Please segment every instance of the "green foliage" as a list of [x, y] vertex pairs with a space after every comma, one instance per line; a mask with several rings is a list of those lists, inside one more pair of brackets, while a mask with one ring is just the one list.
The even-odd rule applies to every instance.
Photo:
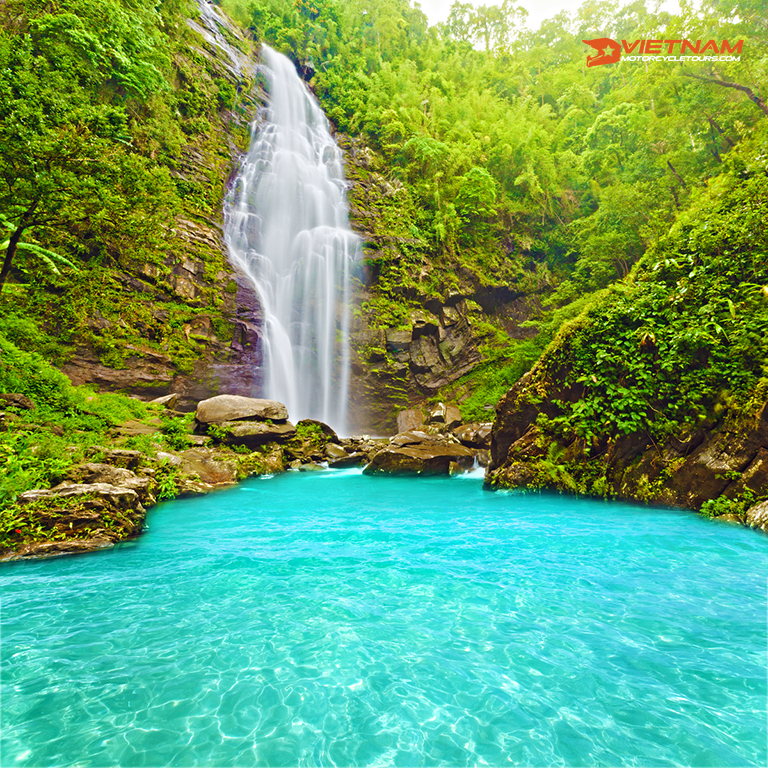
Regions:
[[555, 400], [562, 413], [549, 425], [557, 434], [581, 437], [589, 443], [605, 438], [645, 431], [656, 440], [675, 433], [683, 425], [693, 426], [722, 418], [724, 410], [737, 414], [748, 407], [768, 368], [768, 241], [763, 223], [768, 215], [768, 169], [763, 154], [753, 155], [746, 151], [733, 156], [729, 172], [719, 176], [663, 238], [642, 258], [628, 280], [611, 288], [603, 299], [591, 306], [575, 323], [567, 327], [541, 360], [541, 372], [550, 379], [553, 392], [579, 390], [580, 396]]
[[226, 439], [230, 435], [232, 430], [230, 426], [222, 424], [214, 424], [216, 423], [207, 425], [207, 435], [213, 438], [215, 441], [220, 442]]
[[756, 498], [755, 494], [751, 490], [747, 490], [742, 494], [734, 499], [729, 498], [722, 496], [704, 502], [701, 509], [701, 514], [706, 517], [711, 519], [725, 515], [732, 515], [742, 520], [747, 510], [755, 504]]
[[[139, 401], [116, 393], [96, 394], [86, 387], [73, 387], [68, 378], [36, 353], [21, 350], [0, 334], [0, 392], [12, 392], [27, 395], [36, 406], [34, 411], [4, 406], [5, 415], [0, 433], [0, 510], [9, 506], [19, 494], [31, 488], [51, 486], [62, 479], [67, 468], [84, 460], [86, 448], [103, 443], [112, 427], [129, 420], [145, 418], [152, 414], [151, 407]], [[37, 330], [28, 326], [24, 330], [26, 334], [34, 336]]]
[[[490, 359], [462, 378], [458, 383], [458, 388], [468, 390], [470, 394], [461, 401], [460, 408], [464, 421], [488, 421], [494, 418], [493, 407], [510, 387], [531, 369], [563, 324], [577, 316], [590, 302], [595, 300], [595, 294], [588, 294], [559, 309], [550, 311], [541, 320], [527, 323], [539, 331], [533, 337], [504, 345], [495, 340], [495, 344], [484, 351]], [[479, 324], [472, 323], [477, 333]], [[452, 398], [445, 394], [444, 399]], [[496, 327], [490, 326], [495, 333]]]
[[162, 419], [162, 431], [165, 436], [166, 441], [170, 448], [174, 450], [184, 450], [190, 446], [191, 442], [189, 437], [194, 416], [192, 413], [184, 417], [172, 417], [163, 415]]
[[178, 495], [179, 491], [178, 487], [179, 471], [178, 467], [166, 461], [159, 464], [156, 469], [155, 474], [155, 479], [157, 487], [157, 497], [160, 501], [173, 499]]
[[300, 441], [309, 443], [314, 446], [321, 447], [325, 445], [329, 440], [328, 436], [324, 433], [321, 427], [317, 424], [303, 422], [296, 425], [296, 439]]

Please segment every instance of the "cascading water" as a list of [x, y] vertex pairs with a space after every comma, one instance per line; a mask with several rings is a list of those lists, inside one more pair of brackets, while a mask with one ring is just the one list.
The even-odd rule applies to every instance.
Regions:
[[341, 152], [330, 134], [328, 122], [288, 58], [264, 45], [263, 55], [269, 98], [263, 121], [259, 121], [228, 205], [224, 231], [231, 259], [251, 277], [262, 300], [264, 315], [265, 396], [285, 403], [292, 419], [313, 418], [329, 424], [338, 432], [345, 433], [349, 376], [350, 272], [360, 250], [359, 240], [349, 228]]

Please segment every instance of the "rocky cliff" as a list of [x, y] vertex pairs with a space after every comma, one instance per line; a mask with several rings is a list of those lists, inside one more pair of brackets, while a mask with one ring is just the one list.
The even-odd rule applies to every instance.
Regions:
[[[219, 392], [254, 394], [260, 387], [261, 366], [260, 329], [262, 321], [258, 299], [249, 280], [229, 264], [222, 228], [222, 203], [250, 139], [250, 125], [264, 96], [257, 83], [255, 44], [215, 6], [200, 0], [196, 17], [187, 20], [186, 42], [174, 59], [176, 81], [195, 80], [191, 86], [199, 98], [202, 130], [191, 133], [174, 162], [172, 174], [185, 196], [181, 213], [177, 214], [162, 263], [126, 261], [125, 268], [111, 270], [108, 275], [109, 294], [90, 293], [82, 320], [69, 335], [58, 365], [75, 384], [91, 383], [101, 389], [120, 391], [147, 399], [171, 392], [180, 394], [179, 409], [191, 409], [196, 401]], [[50, 308], [48, 326], [55, 336], [56, 309]]]
[[713, 423], [707, 421], [695, 429], [684, 430], [662, 442], [656, 442], [646, 433], [638, 433], [601, 441], [598, 446], [587, 447], [581, 439], [557, 441], [539, 426], [541, 416], [546, 420], [561, 412], [555, 402], [579, 398], [578, 387], [551, 391], [545, 399], [536, 385], [539, 371], [535, 369], [512, 388], [498, 405], [492, 433], [491, 460], [486, 476], [486, 484], [491, 488], [553, 489], [697, 510], [711, 511], [711, 515], [763, 527], [767, 521], [757, 518], [760, 502], [768, 497], [768, 401], [755, 413]]
[[364, 257], [358, 275], [352, 336], [351, 404], [355, 426], [388, 434], [395, 428], [397, 410], [414, 406], [419, 407], [441, 395], [461, 402], [471, 390], [456, 383], [490, 358], [487, 349], [534, 336], [537, 331], [524, 323], [541, 315], [540, 295], [548, 286], [531, 280], [533, 272], [524, 276], [482, 271], [465, 263], [459, 255], [448, 253], [422, 240], [406, 225], [408, 217], [400, 214], [413, 208], [413, 200], [380, 156], [360, 139], [337, 134], [336, 138], [345, 155], [349, 192], [351, 226], [362, 237]]

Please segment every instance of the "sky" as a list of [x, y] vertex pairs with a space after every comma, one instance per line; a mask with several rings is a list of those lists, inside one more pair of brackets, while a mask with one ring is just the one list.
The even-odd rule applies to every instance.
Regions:
[[[542, 21], [555, 15], [563, 10], [574, 13], [585, 0], [518, 0], [518, 4], [528, 11], [527, 26], [533, 29], [537, 29]], [[422, 9], [427, 16], [431, 25], [446, 19], [454, 0], [419, 0]], [[672, 12], [679, 11], [679, 6], [675, 0], [663, 0], [662, 9]], [[467, 0], [474, 5], [491, 5], [500, 4], [493, 0]], [[647, 2], [649, 8], [653, 3]]]

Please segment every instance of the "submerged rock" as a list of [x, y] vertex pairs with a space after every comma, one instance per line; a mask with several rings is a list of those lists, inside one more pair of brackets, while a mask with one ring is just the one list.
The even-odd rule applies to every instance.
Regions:
[[285, 405], [273, 400], [246, 397], [235, 395], [221, 395], [198, 402], [195, 417], [200, 424], [220, 423], [248, 419], [259, 419], [285, 422], [288, 418], [288, 413]]

